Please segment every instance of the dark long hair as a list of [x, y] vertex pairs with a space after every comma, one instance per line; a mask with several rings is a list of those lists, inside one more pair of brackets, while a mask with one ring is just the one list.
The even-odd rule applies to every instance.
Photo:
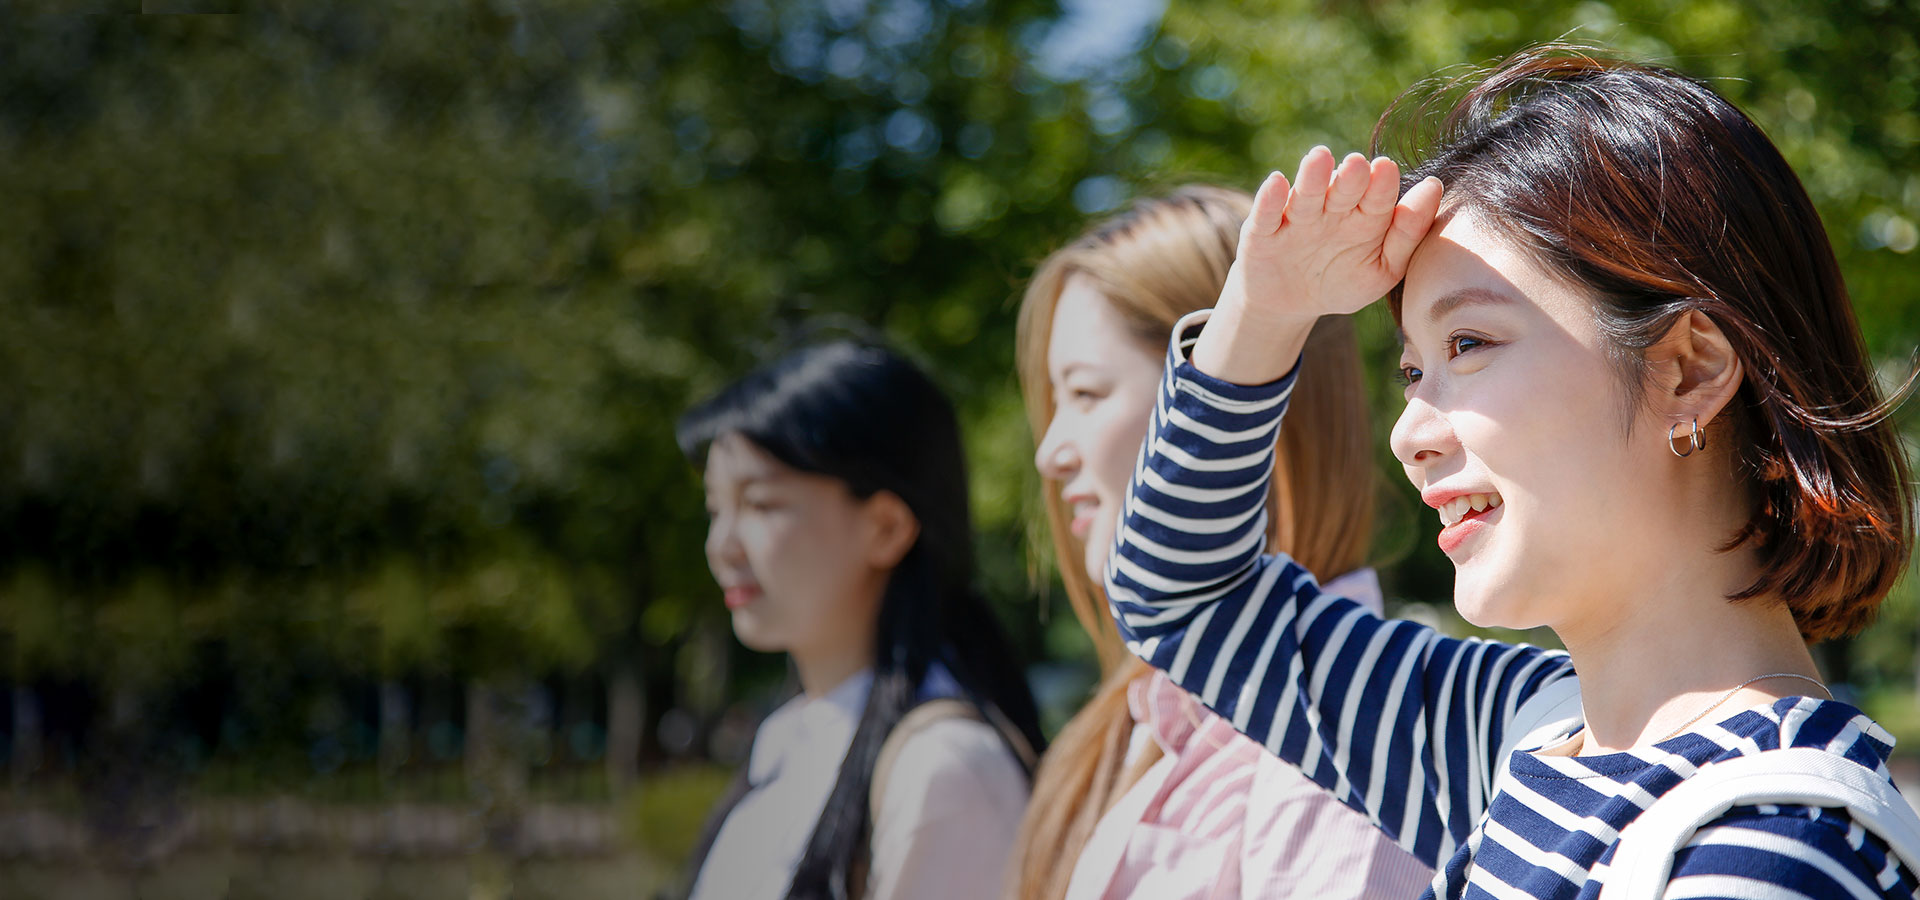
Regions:
[[[942, 663], [987, 718], [1009, 723], [1036, 753], [1043, 745], [1036, 707], [1007, 637], [974, 586], [974, 563], [966, 468], [956, 414], [945, 396], [923, 372], [896, 353], [872, 344], [841, 340], [798, 350], [751, 372], [682, 416], [676, 433], [682, 450], [695, 465], [703, 465], [711, 442], [724, 435], [741, 436], [796, 470], [837, 478], [861, 499], [885, 490], [900, 496], [919, 522], [918, 538], [888, 578], [878, 618], [872, 689], [832, 792], [812, 833], [787, 894], [791, 899], [846, 898], [865, 887], [851, 883], [871, 835], [869, 788], [876, 759], [889, 732], [915, 704], [931, 663]], [[714, 825], [728, 812], [725, 806], [716, 813]]]
[[1425, 161], [1408, 171], [1408, 185], [1430, 175], [1444, 181], [1449, 205], [1471, 208], [1549, 269], [1595, 295], [1594, 312], [1634, 400], [1641, 398], [1646, 351], [1688, 311], [1701, 311], [1723, 329], [1743, 365], [1745, 376], [1722, 437], [1736, 447], [1733, 477], [1749, 489], [1753, 514], [1724, 547], [1756, 546], [1762, 571], [1731, 600], [1774, 594], [1785, 600], [1806, 639], [1848, 636], [1869, 622], [1909, 557], [1914, 538], [1911, 490], [1899, 438], [1887, 418], [1894, 402], [1882, 400], [1827, 233], [1800, 181], [1759, 126], [1704, 84], [1667, 69], [1595, 57], [1583, 48], [1551, 44], [1519, 53], [1493, 69], [1415, 91], [1390, 110], [1374, 133], [1376, 150], [1427, 150]]

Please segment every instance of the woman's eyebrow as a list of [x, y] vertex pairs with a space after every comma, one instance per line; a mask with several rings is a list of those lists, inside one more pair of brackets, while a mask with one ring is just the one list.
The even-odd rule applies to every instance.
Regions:
[[1463, 306], [1481, 304], [1509, 304], [1515, 302], [1511, 296], [1500, 292], [1476, 287], [1467, 287], [1450, 292], [1440, 298], [1429, 308], [1427, 318], [1429, 322], [1436, 324], [1447, 314]]
[[1084, 361], [1073, 361], [1065, 365], [1060, 372], [1060, 377], [1063, 379], [1071, 375], [1078, 370], [1094, 370], [1096, 367], [1093, 363]]

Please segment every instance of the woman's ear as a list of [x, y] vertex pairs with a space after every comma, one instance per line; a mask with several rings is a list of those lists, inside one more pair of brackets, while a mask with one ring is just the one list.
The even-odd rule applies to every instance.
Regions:
[[866, 560], [875, 569], [890, 570], [897, 566], [914, 544], [919, 534], [919, 524], [917, 518], [902, 498], [890, 491], [881, 490], [875, 493], [863, 501], [862, 514], [868, 525]]
[[1700, 428], [1705, 429], [1720, 416], [1737, 393], [1744, 377], [1743, 365], [1724, 332], [1705, 312], [1691, 310], [1678, 317], [1661, 339], [1645, 352], [1649, 368], [1649, 399], [1655, 410], [1668, 421], [1684, 423], [1697, 419]]

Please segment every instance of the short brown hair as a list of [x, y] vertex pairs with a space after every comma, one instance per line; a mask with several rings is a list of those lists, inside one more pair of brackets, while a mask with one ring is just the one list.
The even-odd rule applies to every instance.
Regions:
[[[1724, 546], [1756, 545], [1763, 565], [1757, 579], [1729, 599], [1776, 594], [1788, 604], [1804, 637], [1814, 641], [1853, 634], [1870, 621], [1909, 557], [1914, 529], [1906, 463], [1872, 370], [1829, 239], [1800, 181], [1758, 125], [1704, 84], [1667, 69], [1595, 57], [1582, 48], [1548, 45], [1524, 51], [1491, 69], [1411, 92], [1384, 115], [1373, 137], [1378, 151], [1386, 134], [1434, 149], [1408, 173], [1408, 185], [1431, 175], [1444, 181], [1450, 208], [1470, 208], [1551, 270], [1595, 295], [1595, 314], [1637, 399], [1647, 350], [1683, 314], [1698, 310], [1724, 329], [1746, 375], [1730, 411], [1738, 479], [1749, 487], [1752, 515]], [[1443, 118], [1424, 114], [1440, 106], [1450, 107]]]

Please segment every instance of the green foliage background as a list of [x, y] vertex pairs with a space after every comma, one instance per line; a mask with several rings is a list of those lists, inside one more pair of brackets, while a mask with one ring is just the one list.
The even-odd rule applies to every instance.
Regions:
[[[449, 2], [418, 13], [266, 3], [241, 16], [36, 18], [0, 32], [0, 645], [12, 684], [64, 683], [165, 711], [194, 685], [227, 684], [216, 756], [255, 752], [302, 734], [294, 710], [337, 683], [402, 678], [591, 677], [637, 665], [659, 712], [700, 694], [686, 636], [724, 626], [699, 550], [705, 526], [695, 477], [670, 438], [678, 411], [811, 328], [875, 327], [925, 363], [958, 400], [967, 426], [986, 589], [1034, 656], [1082, 653], [1031, 532], [1036, 484], [1011, 366], [1015, 298], [1034, 261], [1131, 195], [1198, 178], [1247, 188], [1315, 143], [1361, 148], [1378, 112], [1415, 80], [1558, 36], [1598, 44], [1704, 76], [1767, 127], [1808, 184], [1838, 248], [1869, 343], [1892, 381], [1905, 376], [1920, 335], [1914, 252], [1920, 215], [1920, 10], [1900, 0], [1817, 6], [1788, 2], [1175, 2], [1129, 53], [1064, 72], [1041, 52], [1062, 11], [1037, 0], [665, 0], [619, 5]], [[1445, 609], [1451, 575], [1382, 443], [1382, 558], [1392, 596]], [[1907, 579], [1878, 628], [1825, 661], [1895, 714], [1912, 703], [1916, 587]], [[1364, 320], [1382, 437], [1398, 409], [1385, 322]], [[750, 685], [779, 679], [778, 662], [736, 654], [728, 665]]]

